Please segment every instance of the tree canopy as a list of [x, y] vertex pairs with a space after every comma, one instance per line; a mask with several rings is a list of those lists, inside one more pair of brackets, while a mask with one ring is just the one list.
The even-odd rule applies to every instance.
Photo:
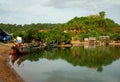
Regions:
[[[62, 42], [69, 43], [72, 37], [73, 37], [77, 40], [83, 40], [83, 38], [88, 37], [95, 36], [93, 37], [98, 37], [102, 35], [109, 35], [112, 40], [120, 40], [119, 35], [120, 37], [120, 25], [116, 23], [111, 19], [109, 18], [105, 18], [106, 13], [104, 12], [106, 11], [102, 11], [97, 14], [83, 17], [75, 17], [67, 22], [66, 23], [58, 24], [40, 24], [42, 23], [34, 24], [17, 25], [15, 24], [6, 24], [0, 23], [0, 28], [10, 33], [11, 33], [15, 34], [13, 35], [14, 37], [18, 36], [22, 36], [25, 40], [27, 43], [27, 41], [31, 41], [32, 39], [45, 41], [52, 42]], [[46, 32], [39, 32], [39, 30], [49, 30]]]

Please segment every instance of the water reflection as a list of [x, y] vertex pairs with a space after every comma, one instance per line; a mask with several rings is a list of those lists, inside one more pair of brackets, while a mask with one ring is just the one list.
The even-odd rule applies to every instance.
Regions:
[[[11, 62], [13, 66], [16, 61], [18, 65], [19, 67], [21, 63], [25, 61], [29, 56], [27, 54], [25, 55], [21, 54], [17, 55], [13, 54], [15, 55], [11, 55]], [[26, 57], [27, 55], [27, 58]]]
[[62, 48], [57, 49], [43, 50], [36, 52], [37, 53], [33, 53], [26, 55], [12, 55], [11, 59], [12, 65], [13, 63], [13, 66], [16, 61], [19, 67], [20, 65], [20, 64], [26, 60], [28, 60], [32, 62], [33, 61], [37, 61], [42, 58], [45, 58], [49, 60], [53, 60], [62, 59], [68, 62], [74, 66], [83, 66], [93, 69], [97, 70], [98, 72], [102, 72], [103, 70], [103, 66], [105, 66], [109, 65], [114, 61], [120, 58], [120, 52], [119, 48], [115, 47], [100, 47], [96, 46], [95, 48], [92, 47], [84, 48], [84, 46], [77, 46], [79, 47], [75, 47], [60, 49]]

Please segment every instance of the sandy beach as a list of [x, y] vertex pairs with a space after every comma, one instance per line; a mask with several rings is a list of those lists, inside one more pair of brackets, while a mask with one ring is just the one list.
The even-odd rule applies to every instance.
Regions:
[[11, 44], [5, 44], [7, 45], [0, 44], [0, 82], [25, 82], [16, 72], [13, 68], [12, 69], [10, 64], [9, 66], [9, 60], [10, 48]]

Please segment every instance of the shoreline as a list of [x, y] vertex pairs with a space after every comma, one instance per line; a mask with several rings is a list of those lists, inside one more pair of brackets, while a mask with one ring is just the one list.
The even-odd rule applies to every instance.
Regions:
[[13, 69], [9, 63], [9, 59], [10, 49], [10, 44], [8, 45], [0, 45], [1, 52], [0, 53], [0, 82], [25, 82], [21, 77], [18, 73], [17, 75], [17, 72]]
[[[6, 44], [0, 43], [0, 82], [25, 82], [21, 77], [12, 67], [9, 63], [9, 57], [11, 44], [10, 43]], [[69, 47], [79, 45], [77, 44], [82, 45], [80, 44], [88, 45], [88, 43], [82, 42], [83, 43], [79, 43], [75, 42], [77, 43], [73, 43], [73, 45], [69, 44], [63, 45], [59, 45], [59, 47]], [[120, 46], [120, 43], [112, 43], [109, 45], [116, 46], [114, 45]]]

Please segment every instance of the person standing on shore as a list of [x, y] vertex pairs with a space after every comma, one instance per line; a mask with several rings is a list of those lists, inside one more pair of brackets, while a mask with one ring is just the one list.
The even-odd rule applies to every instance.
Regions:
[[11, 48], [12, 49], [11, 52], [12, 55], [18, 55], [19, 54], [19, 50], [16, 43], [14, 41]]

